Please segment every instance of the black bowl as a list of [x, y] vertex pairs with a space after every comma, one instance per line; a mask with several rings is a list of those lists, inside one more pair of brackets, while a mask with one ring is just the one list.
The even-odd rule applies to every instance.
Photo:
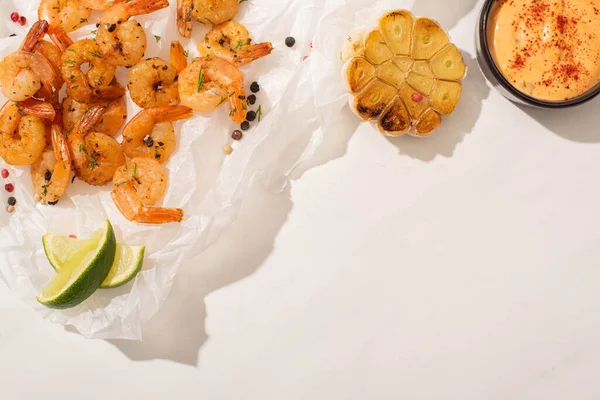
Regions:
[[539, 108], [548, 108], [553, 109], [570, 107], [579, 105], [591, 99], [600, 94], [600, 82], [596, 85], [577, 97], [562, 101], [546, 101], [533, 98], [519, 91], [505, 78], [496, 65], [488, 46], [488, 24], [490, 14], [496, 2], [501, 0], [486, 0], [481, 10], [476, 30], [476, 49], [478, 62], [483, 74], [492, 85], [505, 97], [511, 101], [518, 104]]

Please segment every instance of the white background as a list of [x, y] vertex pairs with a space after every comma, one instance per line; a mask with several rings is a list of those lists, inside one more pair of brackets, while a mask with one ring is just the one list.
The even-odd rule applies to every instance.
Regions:
[[[407, 137], [388, 141], [365, 124], [355, 132], [331, 132], [319, 154], [315, 167], [298, 176], [285, 194], [276, 196], [254, 190], [235, 226], [224, 234], [219, 243], [181, 269], [165, 307], [144, 327], [144, 342], [88, 340], [43, 321], [0, 283], [0, 397], [4, 399], [165, 399], [487, 399], [598, 399], [600, 395], [600, 268], [600, 189], [600, 99], [566, 112], [530, 111], [514, 106], [488, 87], [477, 67], [471, 40], [458, 42], [471, 69], [460, 105], [433, 138], [421, 140]], [[428, 8], [427, 1], [414, 6], [415, 13], [434, 16], [458, 38], [471, 38], [476, 16], [473, 1], [448, 0], [456, 14]]]

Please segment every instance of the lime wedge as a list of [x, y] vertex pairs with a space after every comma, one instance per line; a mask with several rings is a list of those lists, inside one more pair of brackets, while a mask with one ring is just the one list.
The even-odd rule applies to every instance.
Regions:
[[139, 272], [142, 268], [145, 249], [145, 246], [131, 246], [123, 245], [118, 243], [116, 247], [116, 252], [114, 261], [109, 273], [105, 280], [101, 284], [100, 288], [113, 288], [124, 285], [133, 279]]
[[[133, 279], [143, 267], [143, 262], [145, 246], [128, 246], [117, 242], [115, 255], [113, 263], [108, 275], [99, 288], [113, 288], [124, 285]], [[51, 265], [56, 271], [60, 270], [62, 265], [65, 265], [74, 259], [80, 259], [88, 252], [90, 247], [93, 246], [93, 240], [74, 239], [66, 236], [59, 235], [52, 233], [47, 233], [42, 239], [47, 258]]]
[[81, 303], [93, 294], [106, 278], [114, 261], [116, 249], [116, 242], [114, 232], [109, 221], [105, 221], [102, 227], [91, 235], [91, 239], [74, 242], [72, 238], [67, 241], [63, 237], [49, 233], [43, 237], [44, 248], [50, 262], [57, 272], [50, 282], [36, 298], [40, 303], [50, 308], [63, 309], [73, 307]]

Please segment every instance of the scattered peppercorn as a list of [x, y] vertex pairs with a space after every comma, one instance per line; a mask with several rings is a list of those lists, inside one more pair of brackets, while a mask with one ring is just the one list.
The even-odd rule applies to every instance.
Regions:
[[252, 122], [250, 121], [254, 121], [256, 118], [256, 112], [254, 111], [248, 111], [246, 116], [246, 120]]
[[50, 181], [52, 177], [52, 172], [48, 170], [45, 173], [44, 178], [46, 182]]
[[17, 35], [13, 33], [14, 34], [10, 34], [9, 37], [16, 37]]
[[255, 81], [251, 83], [250, 89], [252, 93], [256, 93], [260, 91], [260, 87], [258, 83], [258, 82]]
[[12, 196], [8, 198], [8, 205], [13, 206], [15, 206], [17, 202], [15, 197], [12, 197]]
[[248, 130], [250, 127], [250, 123], [247, 121], [243, 121], [241, 125], [241, 129], [244, 131]]
[[255, 104], [256, 100], [256, 96], [253, 94], [247, 97], [248, 104], [253, 105]]
[[223, 148], [224, 153], [228, 155], [232, 153], [233, 150], [231, 146], [227, 145], [226, 144]]
[[13, 206], [8, 205], [6, 208], [6, 211], [9, 213], [13, 213], [15, 211], [15, 207]]
[[285, 42], [286, 46], [291, 48], [292, 47], [295, 45], [295, 41], [296, 42], [294, 37], [287, 37], [285, 40]]
[[73, 239], [77, 239], [77, 235], [74, 234], [70, 234], [68, 237]]
[[13, 22], [17, 22], [19, 20], [19, 16], [18, 12], [13, 12], [12, 14], [11, 12], [10, 18]]
[[243, 136], [243, 133], [239, 130], [234, 130], [232, 134], [232, 138], [237, 141], [241, 140]]
[[18, 19], [20, 20], [16, 23], [22, 26], [24, 26], [26, 23], [27, 22], [26, 17], [22, 16]]
[[415, 102], [421, 102], [419, 101], [423, 100], [423, 95], [418, 92], [416, 92], [411, 95], [411, 99]]
[[1, 173], [1, 177], [5, 179], [8, 178], [9, 175], [9, 171], [6, 169], [2, 169]]
[[150, 148], [151, 147], [154, 145], [154, 140], [148, 134], [144, 139], [144, 144], [145, 142], [146, 146]]
[[11, 183], [9, 183], [5, 185], [5, 190], [10, 193], [14, 191], [14, 185]]

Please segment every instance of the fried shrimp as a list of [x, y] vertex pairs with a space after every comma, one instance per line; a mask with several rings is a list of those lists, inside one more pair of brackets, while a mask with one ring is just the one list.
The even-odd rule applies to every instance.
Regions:
[[[105, 89], [112, 81], [116, 71], [116, 67], [106, 62], [99, 52], [98, 47], [95, 41], [88, 39], [84, 39], [74, 43], [66, 49], [62, 56], [62, 63], [61, 68], [62, 76], [66, 83], [67, 94], [77, 100], [86, 103], [92, 102], [94, 96], [99, 92], [94, 89]], [[81, 64], [90, 64], [89, 70], [85, 74], [81, 69]]]
[[129, 78], [128, 87], [132, 101], [140, 107], [145, 108], [168, 106], [176, 105], [180, 102], [178, 90], [177, 75], [177, 71], [175, 67], [160, 58], [155, 57], [144, 60], [135, 65], [131, 70], [129, 74]]
[[101, 120], [92, 127], [92, 131], [107, 134], [105, 135], [115, 136], [126, 121], [127, 115], [127, 108], [124, 97], [116, 100], [91, 104], [81, 103], [70, 97], [66, 97], [62, 104], [62, 114], [64, 127], [66, 132], [70, 132], [81, 119], [87, 111], [97, 105], [106, 107]]
[[164, 195], [167, 185], [167, 176], [165, 170], [159, 162], [151, 158], [133, 158], [125, 165], [117, 170], [113, 179], [113, 190], [111, 194], [113, 201], [119, 210], [129, 221], [152, 224], [159, 224], [173, 222], [180, 222], [183, 218], [183, 210], [178, 208], [151, 207]]
[[112, 137], [101, 133], [91, 131], [94, 125], [100, 121], [104, 112], [104, 107], [96, 106], [86, 112], [79, 123], [72, 130], [68, 138], [71, 154], [76, 175], [78, 178], [92, 185], [100, 186], [105, 184], [111, 180], [116, 170], [125, 163], [125, 157], [118, 142]]
[[139, 62], [142, 58], [146, 49], [146, 36], [144, 28], [136, 20], [128, 20], [133, 16], [147, 14], [169, 6], [168, 0], [131, 0], [116, 4], [103, 13], [101, 17], [96, 38], [100, 51], [108, 63], [119, 66], [132, 66]]
[[90, 15], [90, 9], [84, 6], [80, 0], [42, 0], [38, 9], [38, 18], [49, 22], [51, 27], [59, 29], [67, 32], [71, 32], [76, 30], [87, 23]]
[[71, 175], [71, 157], [66, 137], [64, 135], [60, 126], [55, 124], [51, 129], [51, 145], [44, 150], [41, 156], [31, 167], [31, 173], [34, 190], [36, 195], [41, 199], [42, 203], [56, 203], [64, 193], [70, 181]]
[[187, 53], [179, 41], [172, 41], [170, 47], [170, 59], [171, 63], [176, 69], [178, 74], [187, 67]]
[[81, 5], [95, 11], [104, 11], [117, 4], [122, 2], [126, 0], [79, 0], [80, 5]]
[[247, 64], [259, 58], [269, 55], [273, 49], [271, 42], [253, 44], [248, 32], [244, 26], [235, 21], [231, 20], [221, 24], [213, 26], [211, 30], [206, 35], [203, 41], [199, 44], [198, 49], [201, 56], [207, 56], [212, 54], [222, 58], [238, 66]]
[[205, 112], [212, 111], [228, 101], [230, 105], [230, 115], [234, 123], [239, 124], [245, 120], [246, 114], [246, 99], [242, 73], [231, 63], [218, 57], [211, 56], [194, 59], [191, 64], [183, 70], [179, 76], [179, 93], [182, 104], [194, 110]]
[[139, 113], [127, 124], [123, 130], [123, 138], [122, 147], [125, 154], [130, 158], [137, 157], [146, 157], [155, 159], [162, 163], [166, 162], [175, 148], [176, 142], [176, 137], [172, 121], [189, 118], [193, 115], [190, 108], [182, 106], [173, 106], [168, 107], [152, 108], [143, 110]]
[[19, 51], [10, 54], [3, 59], [0, 63], [0, 84], [4, 96], [13, 101], [22, 101], [34, 96], [43, 85], [51, 92], [54, 91], [58, 78], [54, 69], [48, 59], [39, 53], [32, 53], [35, 47], [45, 34], [48, 28], [48, 23], [45, 21], [37, 21], [32, 27], [28, 33]]
[[177, 0], [177, 24], [178, 30], [181, 36], [186, 38], [190, 38], [191, 36], [193, 25], [192, 15], [193, 5], [193, 0]]
[[[0, 155], [6, 163], [16, 166], [31, 165], [40, 157], [46, 145], [45, 132], [46, 128], [44, 122], [40, 117], [32, 115], [25, 115], [25, 112], [19, 108], [19, 105], [9, 100], [0, 111]], [[48, 116], [44, 113], [39, 114], [43, 116]]]

